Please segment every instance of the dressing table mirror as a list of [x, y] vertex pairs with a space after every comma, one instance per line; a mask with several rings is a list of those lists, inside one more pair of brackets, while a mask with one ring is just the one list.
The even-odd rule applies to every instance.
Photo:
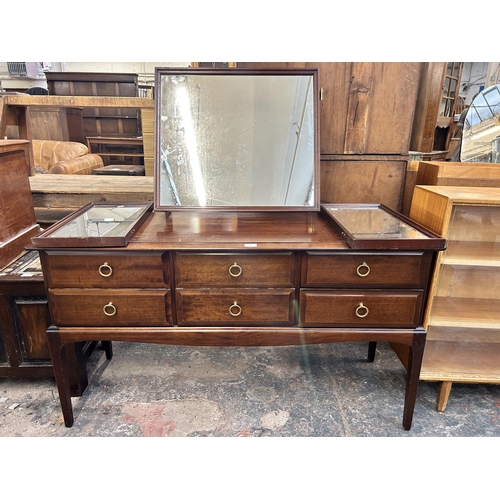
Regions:
[[[368, 343], [368, 359], [373, 362], [377, 340], [405, 345], [406, 384], [403, 411], [403, 428], [411, 427], [425, 339], [422, 320], [435, 252], [443, 247], [443, 240], [415, 228], [412, 223], [379, 207], [357, 207], [354, 215], [349, 207], [319, 206], [319, 106], [318, 69], [253, 70], [182, 68], [158, 68], [156, 72], [155, 105], [155, 174], [154, 211], [142, 206], [134, 222], [105, 245], [75, 244], [60, 231], [57, 236], [37, 239], [53, 324], [47, 331], [65, 425], [73, 425], [73, 410], [67, 382], [66, 348], [76, 342], [95, 340], [139, 342], [197, 346], [279, 346], [352, 341]], [[69, 229], [74, 217], [61, 222], [57, 229]], [[360, 221], [366, 221], [361, 235]]]
[[155, 210], [207, 210], [272, 211], [293, 210], [298, 211], [319, 210], [318, 69], [251, 70], [225, 69], [165, 69], [156, 70], [155, 133]]

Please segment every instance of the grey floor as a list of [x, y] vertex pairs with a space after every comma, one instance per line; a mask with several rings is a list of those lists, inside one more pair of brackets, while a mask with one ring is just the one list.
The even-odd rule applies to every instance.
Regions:
[[53, 437], [199, 436], [232, 437], [240, 436], [307, 437], [500, 437], [500, 385], [454, 384], [445, 413], [436, 412], [436, 387], [434, 383], [420, 382], [412, 428], [406, 432], [402, 427], [405, 371], [389, 344], [379, 343], [374, 364], [366, 361], [367, 343], [344, 343], [301, 347], [211, 348], [166, 346], [114, 342], [114, 358], [108, 361], [100, 348], [93, 352], [88, 364], [89, 385], [83, 396], [73, 399], [75, 422], [71, 429], [64, 426], [54, 379], [0, 379], [0, 436]]

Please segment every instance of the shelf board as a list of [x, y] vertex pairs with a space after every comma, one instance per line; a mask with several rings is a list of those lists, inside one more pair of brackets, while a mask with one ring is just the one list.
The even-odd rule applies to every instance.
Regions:
[[479, 299], [437, 296], [434, 300], [433, 307], [430, 317], [430, 324], [437, 326], [456, 326], [484, 328], [498, 328], [500, 325], [500, 300], [488, 299]]

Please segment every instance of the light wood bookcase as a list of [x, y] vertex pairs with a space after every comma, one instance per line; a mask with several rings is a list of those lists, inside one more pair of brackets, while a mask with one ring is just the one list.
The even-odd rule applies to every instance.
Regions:
[[437, 411], [441, 412], [445, 410], [453, 383], [500, 383], [500, 188], [444, 186], [416, 186], [409, 217], [447, 239], [447, 249], [438, 255], [430, 289], [424, 324], [428, 332], [420, 379], [438, 382]]

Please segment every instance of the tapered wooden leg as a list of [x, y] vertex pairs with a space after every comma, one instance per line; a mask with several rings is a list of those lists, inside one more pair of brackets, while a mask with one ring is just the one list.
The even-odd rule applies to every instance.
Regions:
[[47, 331], [47, 335], [56, 383], [65, 425], [67, 427], [72, 427], [74, 420], [71, 399], [70, 387], [67, 370], [68, 354], [72, 346], [62, 345], [59, 334], [59, 328], [51, 326]]
[[413, 342], [409, 351], [406, 381], [406, 388], [403, 418], [403, 428], [408, 431], [411, 427], [411, 426], [416, 398], [425, 344], [425, 331], [422, 333], [416, 333], [413, 338]]
[[377, 343], [376, 341], [371, 341], [369, 342], [368, 351], [368, 360], [369, 362], [373, 362], [375, 358]]
[[105, 350], [107, 360], [112, 359], [113, 355], [112, 342], [110, 341], [101, 341], [101, 345], [104, 350]]
[[447, 402], [451, 391], [452, 385], [452, 381], [442, 381], [438, 383], [437, 402], [437, 412], [442, 413], [444, 412], [447, 405]]

